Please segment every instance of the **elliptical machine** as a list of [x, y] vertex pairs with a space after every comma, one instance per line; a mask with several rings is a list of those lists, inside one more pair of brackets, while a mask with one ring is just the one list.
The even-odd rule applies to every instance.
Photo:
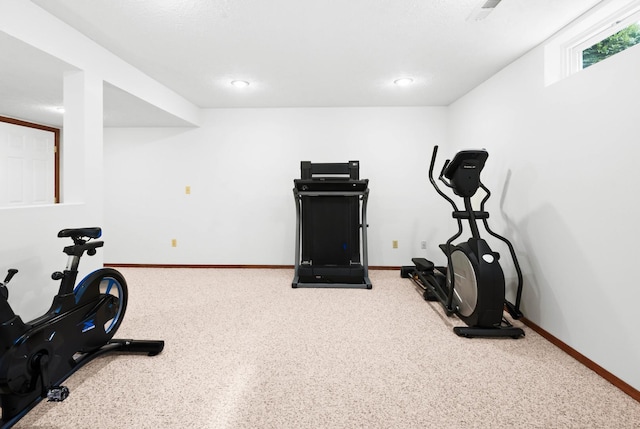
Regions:
[[[491, 193], [480, 181], [480, 174], [488, 157], [487, 150], [466, 150], [458, 152], [452, 160], [446, 160], [438, 179], [464, 200], [464, 210], [459, 210], [454, 201], [439, 188], [433, 177], [433, 173], [438, 147], [434, 146], [429, 171], [429, 178], [436, 191], [451, 204], [454, 210], [452, 214], [458, 225], [458, 232], [439, 247], [447, 257], [447, 267], [437, 267], [430, 261], [424, 258], [412, 258], [413, 266], [402, 266], [401, 271], [402, 278], [409, 278], [424, 291], [423, 296], [427, 301], [440, 301], [449, 317], [454, 314], [469, 326], [453, 328], [456, 334], [465, 337], [510, 337], [516, 339], [525, 335], [523, 330], [510, 324], [502, 315], [505, 307], [513, 319], [518, 319], [523, 316], [519, 308], [521, 299], [523, 280], [519, 264], [512, 244], [505, 238], [492, 231], [488, 224], [489, 213], [483, 208]], [[480, 237], [477, 220], [482, 220], [485, 230], [492, 236], [502, 241], [508, 246], [518, 278], [515, 305], [505, 299], [505, 280], [503, 271], [498, 262], [500, 255], [492, 250], [486, 241]], [[472, 236], [465, 242], [452, 244], [463, 232], [462, 220], [468, 221]], [[481, 202], [479, 211], [473, 211], [471, 199], [480, 187], [486, 194]]]

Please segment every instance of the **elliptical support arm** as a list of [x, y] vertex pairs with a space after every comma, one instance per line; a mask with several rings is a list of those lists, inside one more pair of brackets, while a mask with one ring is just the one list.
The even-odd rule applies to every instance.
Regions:
[[[453, 208], [454, 212], [459, 211], [454, 201], [439, 188], [433, 176], [433, 171], [437, 155], [438, 148], [437, 144], [433, 149], [429, 172], [429, 178], [431, 183], [439, 195], [449, 202]], [[458, 232], [447, 241], [446, 245], [447, 267], [449, 273], [453, 272], [453, 267], [451, 257], [451, 248], [453, 241], [461, 235], [463, 231], [462, 223], [459, 217], [457, 220], [458, 228]], [[447, 300], [445, 304], [447, 311], [452, 313], [456, 310], [453, 307], [453, 292], [455, 285], [455, 276], [449, 276], [450, 285], [447, 295]], [[446, 160], [440, 174], [439, 178], [445, 185], [450, 186], [447, 182], [443, 180], [443, 174], [450, 161]]]
[[[516, 295], [515, 305], [505, 299], [505, 304], [510, 315], [515, 319], [519, 319], [524, 316], [520, 310], [521, 297], [523, 286], [523, 277], [519, 263], [516, 256], [515, 250], [512, 244], [509, 240], [493, 231], [490, 229], [487, 218], [483, 218], [483, 223], [486, 230], [489, 234], [505, 243], [508, 247], [518, 279]], [[484, 207], [486, 202], [492, 194], [485, 185], [480, 182], [480, 186], [486, 194], [480, 204], [480, 211], [483, 212], [485, 211]]]

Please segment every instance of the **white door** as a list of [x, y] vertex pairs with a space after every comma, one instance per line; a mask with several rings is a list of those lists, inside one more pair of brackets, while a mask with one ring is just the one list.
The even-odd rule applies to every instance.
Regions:
[[51, 204], [55, 203], [55, 137], [53, 132], [8, 123], [0, 122], [0, 207]]

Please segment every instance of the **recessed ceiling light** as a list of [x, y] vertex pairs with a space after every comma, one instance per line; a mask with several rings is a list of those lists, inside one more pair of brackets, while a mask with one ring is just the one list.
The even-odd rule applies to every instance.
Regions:
[[237, 88], [243, 88], [249, 86], [249, 82], [241, 80], [233, 80], [235, 81], [231, 81], [231, 85], [232, 85]]
[[395, 84], [399, 86], [405, 86], [409, 85], [413, 83], [413, 79], [411, 78], [399, 78], [394, 81], [394, 85]]

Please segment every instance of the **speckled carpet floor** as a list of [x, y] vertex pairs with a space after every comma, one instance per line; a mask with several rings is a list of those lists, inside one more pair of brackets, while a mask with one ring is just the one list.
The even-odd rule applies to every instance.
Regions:
[[373, 290], [333, 289], [291, 289], [292, 269], [169, 269], [121, 268], [129, 287], [129, 307], [116, 338], [164, 339], [166, 349], [156, 357], [121, 354], [97, 358], [66, 381], [72, 393], [64, 403], [40, 403], [14, 427], [19, 428], [232, 428], [640, 428], [640, 404], [526, 327], [525, 339], [468, 339], [457, 337], [450, 329], [460, 321], [445, 316], [437, 303], [426, 303], [411, 282], [401, 278], [398, 271], [370, 271]]

